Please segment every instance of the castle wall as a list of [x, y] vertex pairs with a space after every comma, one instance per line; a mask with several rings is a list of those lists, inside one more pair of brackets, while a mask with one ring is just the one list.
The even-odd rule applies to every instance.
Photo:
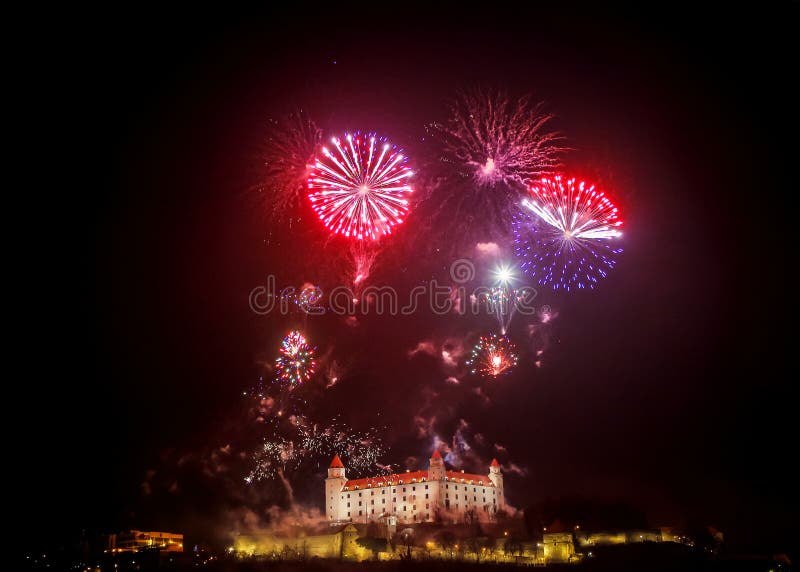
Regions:
[[359, 523], [378, 522], [387, 516], [395, 516], [400, 524], [441, 521], [446, 522], [463, 522], [468, 516], [479, 521], [490, 521], [499, 510], [504, 510], [505, 502], [502, 477], [498, 466], [491, 468], [489, 477], [444, 471], [441, 460], [432, 459], [430, 470], [396, 475], [396, 479], [384, 477], [348, 481], [343, 478], [343, 469], [329, 469], [329, 477], [326, 481], [326, 515], [329, 523], [352, 522]]
[[285, 537], [267, 534], [251, 535], [241, 535], [235, 540], [234, 549], [238, 554], [247, 555], [271, 555], [288, 559], [301, 559], [317, 557], [322, 558], [340, 558], [361, 560], [367, 556], [367, 552], [356, 543], [359, 536], [354, 526], [347, 526], [343, 530], [331, 534], [307, 536]]

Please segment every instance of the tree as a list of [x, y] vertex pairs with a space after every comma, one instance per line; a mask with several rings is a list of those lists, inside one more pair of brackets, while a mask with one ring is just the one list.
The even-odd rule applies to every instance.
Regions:
[[356, 540], [356, 542], [359, 546], [372, 552], [374, 560], [378, 560], [378, 554], [381, 552], [386, 552], [388, 542], [386, 539], [367, 536]]
[[411, 559], [412, 555], [411, 549], [414, 544], [415, 536], [413, 528], [407, 528], [400, 532], [400, 538], [402, 542], [406, 547], [406, 552], [405, 559]]
[[524, 549], [524, 547], [521, 539], [515, 537], [511, 537], [506, 540], [504, 547], [504, 553], [508, 556], [512, 556], [517, 557], [521, 556]]
[[445, 530], [440, 532], [436, 535], [436, 539], [438, 543], [442, 548], [445, 551], [452, 557], [452, 550], [456, 543], [456, 537], [451, 531]]

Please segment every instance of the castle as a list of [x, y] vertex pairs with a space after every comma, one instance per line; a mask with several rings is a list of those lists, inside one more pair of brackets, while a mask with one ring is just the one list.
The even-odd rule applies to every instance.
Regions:
[[439, 451], [434, 451], [427, 470], [356, 479], [347, 479], [345, 467], [337, 454], [333, 459], [325, 482], [326, 518], [331, 525], [352, 522], [358, 523], [379, 522], [407, 524], [426, 522], [455, 523], [469, 521], [491, 521], [498, 511], [505, 510], [503, 479], [499, 463], [494, 458], [489, 468], [488, 476], [447, 470]]

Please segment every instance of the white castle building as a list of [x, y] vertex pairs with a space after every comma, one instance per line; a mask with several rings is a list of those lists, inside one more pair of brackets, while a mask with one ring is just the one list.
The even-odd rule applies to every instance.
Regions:
[[433, 522], [463, 522], [469, 519], [489, 522], [499, 510], [505, 509], [503, 478], [498, 461], [493, 459], [489, 468], [489, 476], [446, 470], [440, 453], [436, 450], [430, 459], [429, 469], [425, 470], [357, 479], [347, 479], [345, 467], [337, 454], [329, 467], [325, 486], [327, 519], [330, 523], [378, 521], [382, 519], [389, 519], [398, 523]]

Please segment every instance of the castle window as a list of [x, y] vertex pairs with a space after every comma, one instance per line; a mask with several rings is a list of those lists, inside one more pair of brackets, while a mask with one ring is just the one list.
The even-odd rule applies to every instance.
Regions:
[[382, 493], [384, 496], [386, 494], [386, 490], [383, 490]]
[[412, 491], [415, 491], [415, 486], [412, 486]]
[[406, 496], [403, 496], [403, 500], [405, 503], [406, 499]]
[[376, 513], [375, 512], [374, 507], [371, 511], [372, 514]]
[[359, 510], [359, 516], [363, 515], [362, 514], [362, 510]]
[[350, 506], [350, 502], [348, 502], [347, 505], [348, 509]]
[[429, 503], [426, 503], [426, 509], [429, 509]]
[[474, 486], [473, 491], [474, 492], [476, 492], [476, 488]]
[[371, 492], [370, 496], [374, 496], [374, 491], [371, 491]]
[[386, 503], [386, 499], [382, 499], [382, 504], [385, 504]]
[[429, 488], [427, 484], [425, 486], [425, 490], [429, 490], [427, 489]]
[[403, 507], [403, 511], [407, 511], [407, 507], [405, 504]]
[[347, 515], [349, 517], [350, 517], [350, 513], [348, 510]]
[[362, 495], [361, 491], [360, 493], [359, 491], [359, 497], [363, 496]]
[[425, 495], [426, 500], [427, 499], [429, 498], [429, 494], [427, 492]]
[[348, 500], [350, 498], [350, 494], [348, 492], [347, 496]]
[[362, 501], [359, 501], [358, 504], [360, 506], [362, 506]]
[[406, 487], [403, 487], [403, 492], [406, 492]]
[[474, 501], [477, 501], [477, 497], [475, 495], [473, 498]]

